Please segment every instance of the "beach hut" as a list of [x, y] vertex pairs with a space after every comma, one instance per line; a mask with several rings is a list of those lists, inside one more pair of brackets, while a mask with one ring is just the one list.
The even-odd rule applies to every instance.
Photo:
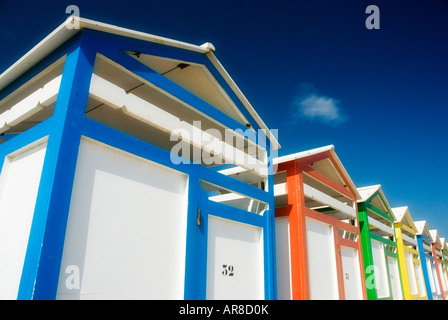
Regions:
[[[276, 299], [273, 183], [271, 159], [279, 146], [273, 131], [269, 130], [216, 57], [212, 44], [195, 45], [78, 17], [72, 16], [47, 36], [20, 59], [0, 75], [0, 254], [0, 299]], [[242, 173], [238, 177], [222, 170], [230, 167]], [[236, 195], [238, 202], [225, 200]]]
[[278, 299], [319, 299], [323, 300], [336, 299], [366, 299], [366, 293], [356, 201], [360, 198], [359, 194], [351, 179], [331, 145], [311, 150], [283, 156], [274, 160], [274, 164], [278, 165], [274, 180], [277, 263], [277, 271]]
[[381, 185], [374, 185], [357, 189], [361, 197], [358, 201], [358, 213], [360, 225], [361, 239], [365, 271], [367, 298], [370, 300], [402, 300], [403, 298], [401, 279], [398, 262], [398, 255], [394, 229], [395, 216], [382, 190]]
[[[448, 288], [448, 245], [446, 242], [445, 238], [440, 238], [442, 247], [441, 252], [442, 250], [442, 261], [443, 259], [441, 276], [442, 288]], [[448, 296], [445, 296], [445, 299], [448, 299]]]
[[394, 214], [396, 218], [394, 225], [399, 257], [399, 261], [404, 297], [405, 300], [414, 300], [418, 299], [423, 300], [427, 300], [426, 288], [424, 282], [417, 240], [417, 229], [406, 205], [402, 207], [392, 208]]
[[439, 280], [436, 263], [436, 259], [434, 253], [432, 244], [433, 240], [433, 237], [426, 222], [427, 221], [416, 221], [415, 225], [417, 229], [417, 234], [418, 250], [420, 255], [421, 265], [427, 291], [427, 295], [429, 300], [439, 300], [443, 299], [441, 287], [441, 283]]
[[442, 292], [441, 297], [444, 301], [448, 296], [448, 288], [447, 284], [443, 278], [444, 273], [446, 274], [444, 267], [442, 247], [442, 244], [436, 229], [429, 230], [432, 238], [432, 249], [436, 268], [435, 268], [439, 283], [441, 284], [441, 288]]

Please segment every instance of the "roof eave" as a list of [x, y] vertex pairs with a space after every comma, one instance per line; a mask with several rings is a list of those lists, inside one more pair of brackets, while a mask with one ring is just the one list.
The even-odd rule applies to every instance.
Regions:
[[357, 188], [358, 192], [360, 191], [367, 190], [371, 190], [372, 192], [373, 193], [364, 198], [362, 198], [357, 202], [365, 202], [370, 199], [371, 199], [374, 194], [377, 193], [379, 194], [383, 202], [386, 207], [389, 214], [390, 214], [394, 221], [396, 220], [395, 214], [394, 214], [392, 209], [382, 189], [381, 183], [376, 185], [374, 185]]
[[[260, 127], [266, 130], [274, 150], [279, 149], [280, 145], [277, 139], [264, 123], [255, 110], [244, 96], [240, 90], [213, 54], [215, 49], [212, 44], [208, 43], [200, 46], [187, 43], [138, 31], [112, 25], [75, 16], [72, 16], [67, 19], [23, 56], [0, 75], [0, 90], [2, 90], [30, 69], [59, 46], [84, 29], [90, 29], [122, 36], [132, 37], [136, 39], [153, 42], [169, 46], [180, 48], [205, 54], [210, 59], [216, 60], [215, 66], [218, 71], [228, 83], [231, 88]], [[76, 24], [76, 28], [72, 27]]]
[[350, 187], [354, 193], [356, 197], [356, 201], [357, 200], [361, 199], [361, 196], [358, 191], [353, 181], [342, 163], [334, 150], [334, 148], [328, 151], [331, 153], [335, 161], [336, 161], [342, 172], [346, 181], [349, 183]]
[[350, 176], [337, 155], [334, 150], [335, 149], [334, 145], [330, 145], [317, 148], [296, 153], [280, 157], [274, 160], [274, 164], [282, 163], [291, 161], [299, 159], [320, 153], [329, 152], [331, 157], [332, 157], [341, 171], [343, 178], [349, 185], [355, 195], [356, 199], [357, 200], [361, 199], [361, 195], [359, 193]]

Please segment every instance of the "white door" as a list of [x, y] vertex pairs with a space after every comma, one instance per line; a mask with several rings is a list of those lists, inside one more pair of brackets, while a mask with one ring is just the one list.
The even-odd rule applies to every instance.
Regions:
[[414, 295], [418, 294], [418, 286], [416, 276], [415, 268], [411, 253], [406, 251], [405, 254], [406, 265], [407, 269], [408, 279], [410, 287], [411, 294]]
[[425, 297], [426, 295], [426, 290], [425, 288], [423, 275], [422, 268], [420, 263], [414, 262], [416, 272], [418, 287], [420, 297]]
[[386, 259], [384, 251], [384, 246], [381, 242], [374, 240], [371, 241], [374, 267], [375, 277], [375, 286], [377, 293], [378, 298], [382, 298], [389, 297], [390, 295], [388, 276], [386, 263]]
[[80, 147], [75, 175], [60, 272], [57, 299], [184, 299], [184, 290], [186, 239], [187, 193], [188, 176], [114, 148], [83, 138]]
[[212, 300], [255, 300], [264, 299], [264, 274], [263, 251], [263, 236], [262, 229], [258, 227], [221, 218], [208, 214], [207, 262], [207, 269], [206, 298]]
[[430, 258], [426, 257], [425, 258], [427, 271], [428, 275], [428, 279], [430, 284], [430, 288], [433, 295], [437, 294], [435, 284], [435, 280], [433, 272], [433, 263]]
[[[444, 292], [447, 292], [448, 284], [448, 277], [446, 271], [446, 267], [445, 270], [442, 266], [441, 270], [442, 270], [442, 288]], [[448, 299], [448, 293], [446, 293], [445, 298]]]
[[310, 299], [325, 300], [330, 300], [339, 299], [337, 275], [333, 229], [330, 225], [308, 218], [306, 218], [306, 231], [307, 249], [308, 265], [309, 281]]
[[440, 285], [438, 276], [435, 263], [434, 261], [432, 264], [432, 273], [434, 281], [435, 291], [435, 292], [440, 298], [441, 292], [441, 287]]
[[341, 256], [343, 273], [345, 300], [363, 300], [362, 284], [360, 266], [359, 261], [358, 250], [354, 248], [347, 247], [341, 246]]
[[5, 299], [17, 299], [17, 296], [23, 268], [35, 206], [37, 196], [46, 152], [46, 142], [38, 145], [30, 145], [6, 157], [3, 166], [0, 177], [0, 300]]
[[392, 295], [394, 300], [403, 300], [401, 285], [399, 270], [397, 258], [389, 256], [388, 255], [387, 260], [389, 268], [389, 274], [392, 291]]
[[440, 271], [442, 276], [441, 275], [442, 281], [442, 287], [443, 291], [447, 291], [448, 289], [448, 281], [447, 276], [445, 270], [442, 266], [442, 263], [440, 262], [438, 262], [439, 270]]

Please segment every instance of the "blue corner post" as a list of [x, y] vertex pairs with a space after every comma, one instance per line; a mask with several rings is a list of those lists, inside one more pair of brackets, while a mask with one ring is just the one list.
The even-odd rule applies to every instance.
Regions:
[[17, 298], [21, 300], [40, 299], [50, 300], [56, 298], [64, 241], [72, 188], [81, 133], [81, 124], [84, 117], [95, 56], [95, 52], [91, 48], [90, 39], [81, 32], [72, 42], [68, 49], [59, 92], [49, 131], [46, 154], [44, 162], [26, 254]]
[[189, 190], [187, 232], [186, 264], [185, 271], [184, 299], [189, 300], [202, 300], [206, 299], [206, 279], [205, 277], [207, 268], [204, 254], [207, 250], [207, 237], [206, 233], [207, 229], [205, 224], [207, 216], [200, 212], [204, 210], [202, 203], [204, 203], [205, 193], [199, 185], [199, 177], [194, 169], [189, 175]]
[[431, 242], [427, 238], [422, 235], [417, 235], [418, 250], [420, 255], [421, 265], [422, 271], [424, 278], [428, 300], [433, 300], [434, 298], [432, 294], [429, 277], [428, 271], [426, 263], [426, 256], [425, 251], [423, 245], [423, 238], [428, 241]]
[[266, 243], [265, 248], [265, 290], [266, 300], [277, 300], [277, 278], [276, 257], [275, 222], [274, 184], [273, 179], [276, 167], [273, 166], [273, 161], [277, 154], [277, 152], [272, 150], [272, 143], [265, 137], [266, 141], [269, 146], [266, 148], [268, 153], [267, 155], [268, 159], [268, 170], [267, 189], [271, 194], [268, 205], [269, 209], [266, 216], [266, 230], [264, 231], [264, 235]]

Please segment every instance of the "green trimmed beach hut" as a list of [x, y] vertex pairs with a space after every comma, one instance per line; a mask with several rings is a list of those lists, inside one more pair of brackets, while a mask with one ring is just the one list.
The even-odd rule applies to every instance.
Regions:
[[365, 272], [367, 296], [368, 300], [401, 300], [403, 297], [401, 277], [399, 269], [397, 247], [394, 229], [394, 223], [395, 217], [391, 208], [382, 190], [381, 185], [374, 185], [357, 189], [361, 197], [358, 203], [358, 212], [360, 224], [363, 255]]

